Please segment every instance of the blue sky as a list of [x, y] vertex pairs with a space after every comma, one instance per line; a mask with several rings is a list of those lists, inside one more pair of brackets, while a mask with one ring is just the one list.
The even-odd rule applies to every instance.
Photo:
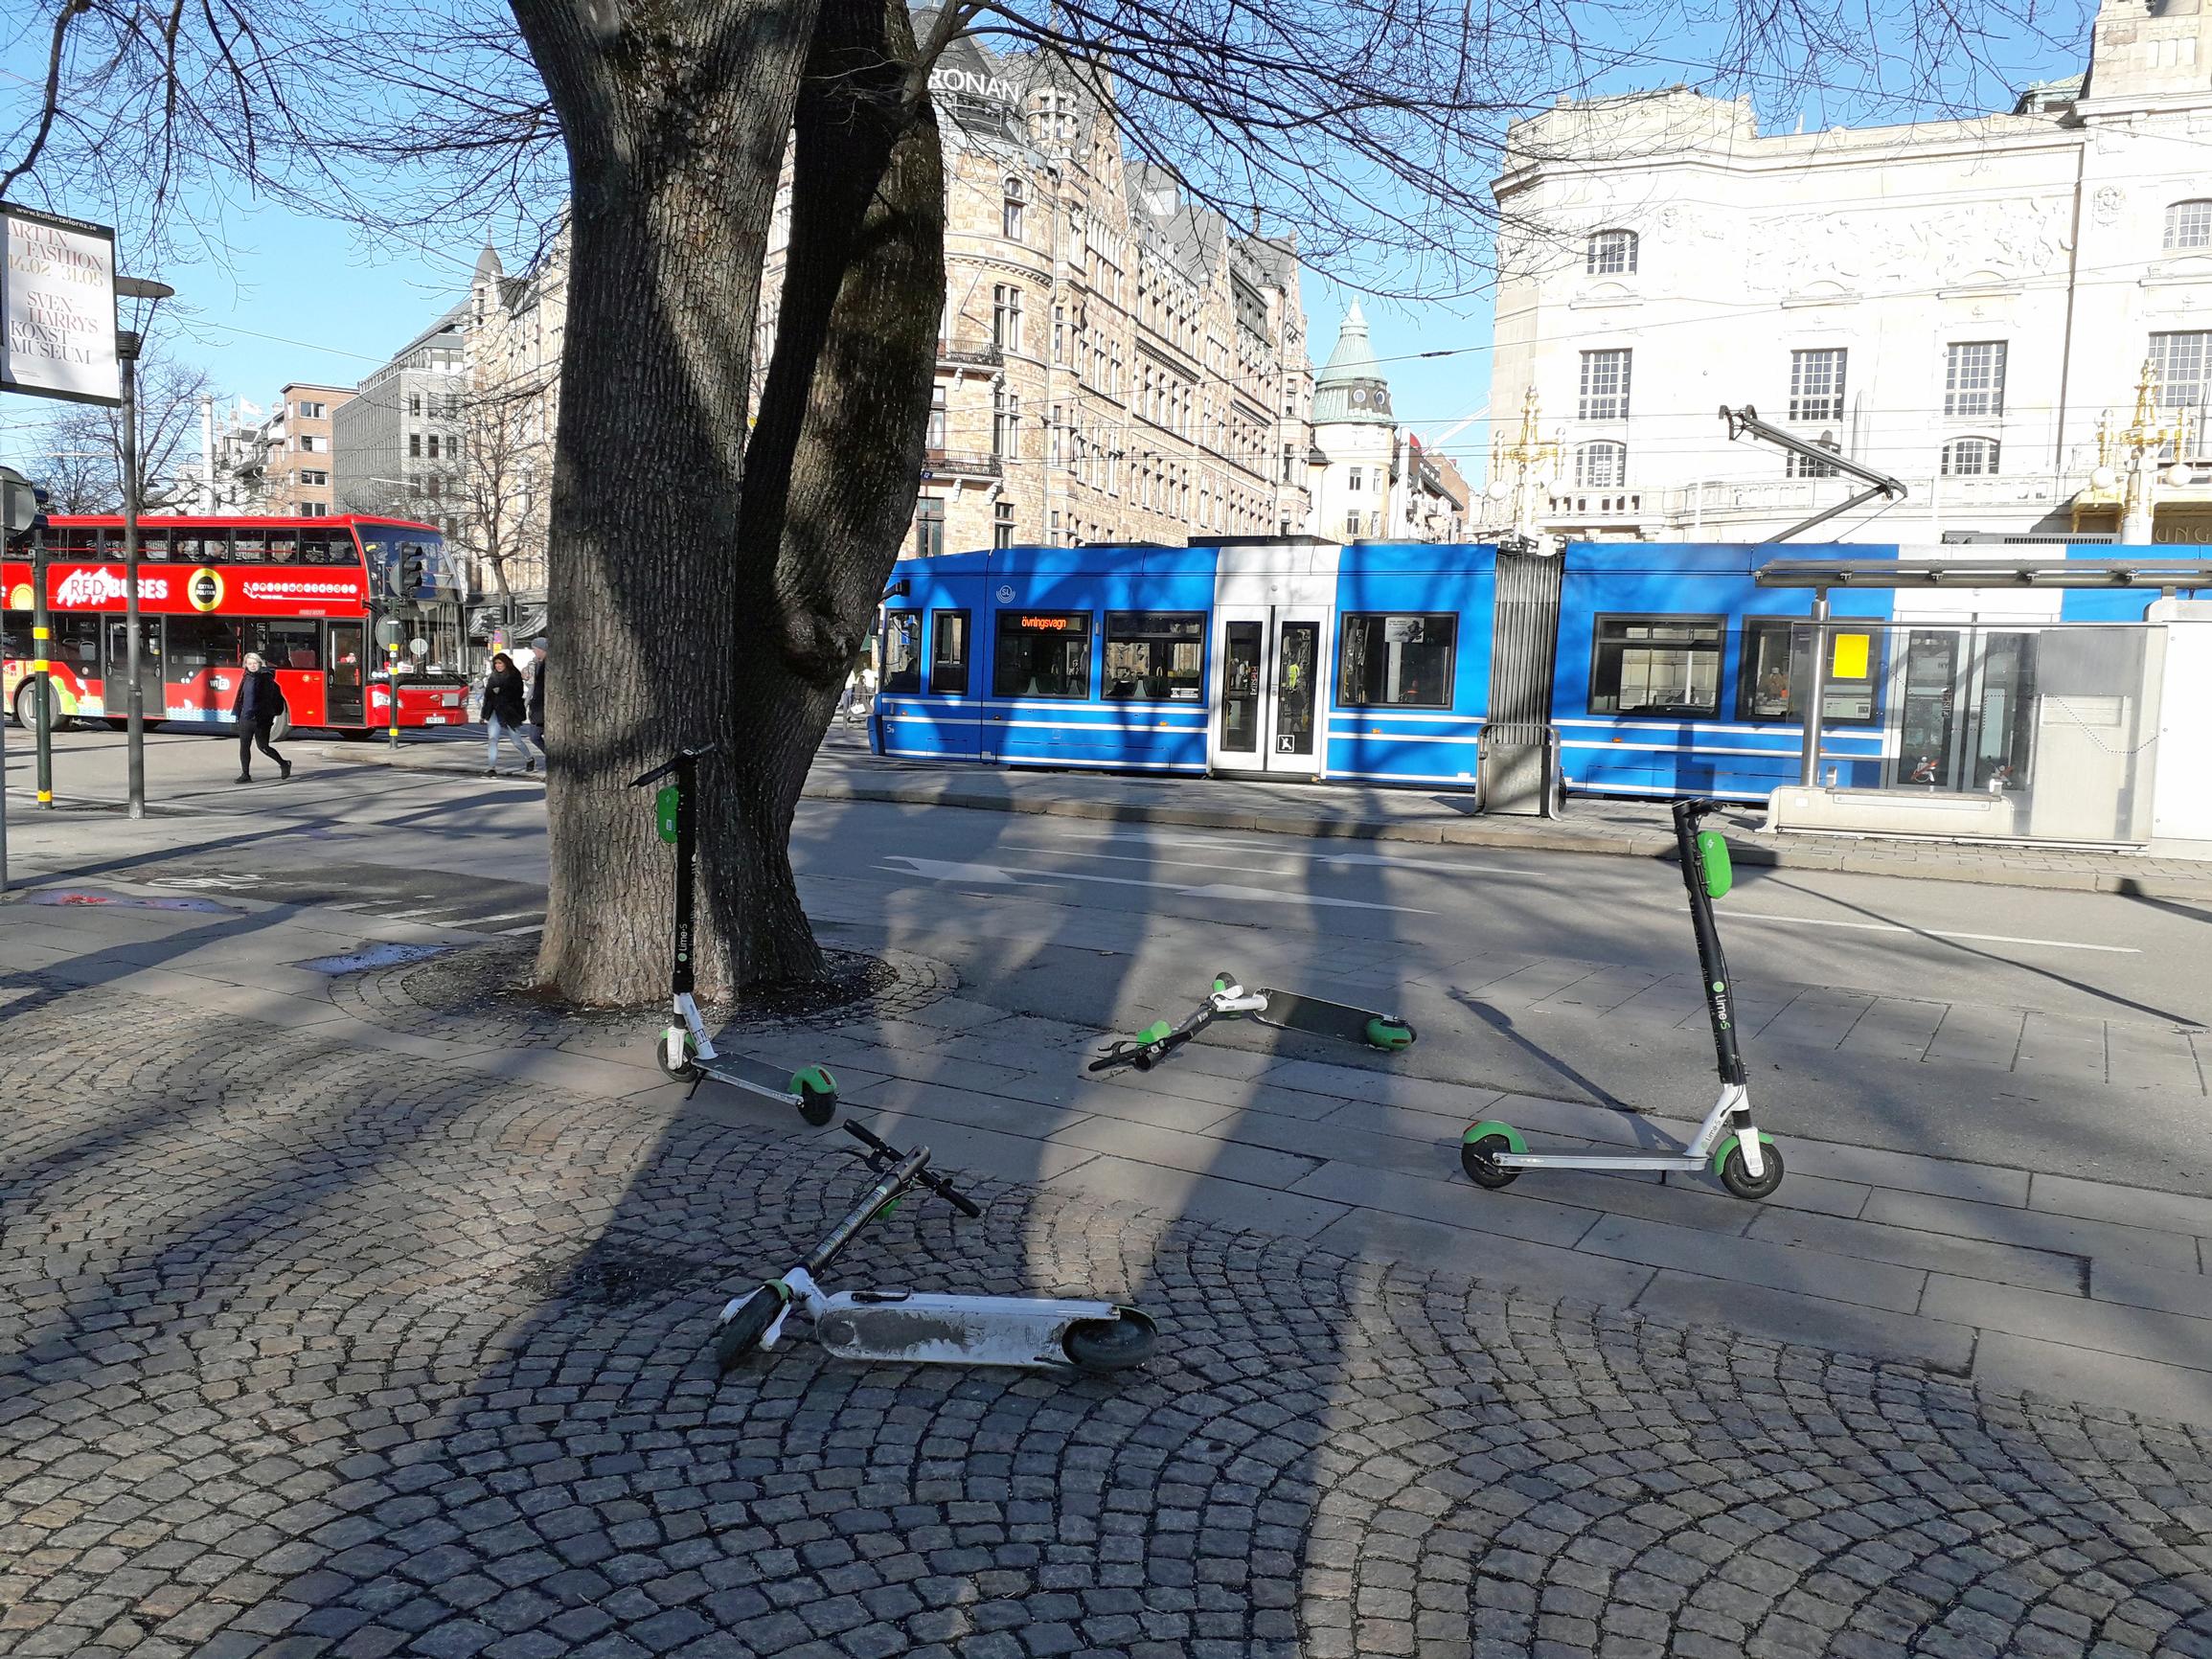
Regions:
[[[164, 306], [157, 331], [176, 355], [208, 368], [222, 393], [266, 405], [288, 379], [350, 385], [383, 361], [463, 293], [486, 227], [457, 222], [433, 249], [396, 239], [372, 242], [350, 225], [239, 199], [220, 208], [229, 244], [224, 259], [156, 273], [178, 288], [179, 298]], [[1485, 405], [1489, 377], [1487, 298], [1445, 304], [1363, 301], [1376, 353], [1390, 377], [1401, 421], [1431, 438]], [[2007, 106], [2010, 88], [2081, 68], [2080, 36], [2087, 9], [2077, 0], [2062, 0], [2042, 38], [1995, 48], [1996, 71], [1954, 80], [1949, 108], [1819, 84], [1751, 81], [1763, 129], [1898, 120]], [[1604, 93], [1699, 80], [1695, 40], [1679, 44], [1680, 58], [1638, 49], [1585, 90]], [[1304, 285], [1311, 352], [1317, 367], [1333, 347], [1351, 289], [1311, 271]], [[0, 398], [0, 454], [22, 455], [52, 410], [36, 398]], [[0, 48], [0, 116], [13, 117], [34, 90], [23, 35]], [[1466, 427], [1448, 445], [1453, 454], [1477, 459], [1487, 446], [1487, 426]], [[1413, 352], [1451, 351], [1451, 356], [1411, 361]]]

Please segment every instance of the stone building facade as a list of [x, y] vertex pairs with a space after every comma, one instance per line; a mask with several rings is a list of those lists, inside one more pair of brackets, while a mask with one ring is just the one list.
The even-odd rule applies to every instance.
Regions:
[[[1059, 65], [958, 39], [931, 78], [946, 159], [946, 294], [923, 485], [906, 550], [924, 554], [1025, 543], [1156, 542], [1179, 546], [1195, 536], [1288, 534], [1309, 527], [1311, 380], [1295, 253], [1289, 241], [1236, 235], [1220, 215], [1191, 203], [1175, 177], [1127, 156], [1115, 114]], [[780, 212], [764, 284], [759, 374], [764, 375], [774, 333], [787, 210]]]
[[1680, 90], [1562, 103], [1516, 126], [1494, 191], [1502, 216], [1492, 408], [1522, 413], [1532, 388], [1547, 462], [1510, 493], [1539, 500], [1537, 530], [1585, 537], [1759, 539], [1842, 499], [1851, 481], [1770, 446], [1728, 440], [1717, 410], [1753, 404], [1762, 416], [1905, 483], [1907, 499], [1834, 519], [1819, 535], [1904, 542], [2115, 534], [2128, 489], [2127, 440], [2146, 362], [2157, 540], [2212, 540], [2212, 199], [2203, 139], [2212, 116], [2212, 11], [2145, 0], [2105, 0], [2086, 76], [2031, 89], [2007, 113], [1904, 126], [1762, 135], [1748, 105]]

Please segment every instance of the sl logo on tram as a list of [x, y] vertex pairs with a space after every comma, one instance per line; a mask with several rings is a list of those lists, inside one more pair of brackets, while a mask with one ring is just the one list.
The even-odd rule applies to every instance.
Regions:
[[186, 597], [195, 611], [205, 613], [214, 611], [221, 604], [224, 595], [224, 584], [220, 574], [213, 568], [200, 567], [194, 570], [186, 580], [185, 586]]

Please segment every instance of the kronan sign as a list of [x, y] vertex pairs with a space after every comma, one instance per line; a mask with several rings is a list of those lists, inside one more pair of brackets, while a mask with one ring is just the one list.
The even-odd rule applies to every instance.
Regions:
[[932, 92], [957, 99], [1010, 105], [1017, 102], [1018, 92], [1013, 82], [1001, 78], [987, 76], [969, 69], [941, 66], [932, 71], [929, 83]]

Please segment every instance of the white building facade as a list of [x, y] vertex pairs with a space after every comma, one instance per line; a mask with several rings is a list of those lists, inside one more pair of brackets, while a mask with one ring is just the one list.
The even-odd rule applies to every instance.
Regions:
[[[1769, 445], [1729, 441], [1718, 410], [1752, 404], [1763, 418], [1904, 483], [1908, 495], [1830, 520], [1818, 539], [1920, 542], [2118, 535], [2130, 479], [2126, 428], [2141, 425], [2139, 539], [2201, 544], [2212, 532], [2212, 11], [2106, 0], [2086, 77], [2031, 90], [2010, 114], [1905, 126], [1761, 136], [1748, 105], [1681, 90], [1562, 104], [1516, 126], [1495, 193], [1503, 218], [1492, 408], [1522, 412], [1532, 388], [1544, 460], [1494, 481], [1492, 504], [1534, 499], [1542, 532], [1594, 538], [1765, 540], [1859, 488]], [[2145, 362], [2153, 369], [2141, 424], [2134, 420]]]
[[1446, 542], [1461, 540], [1468, 528], [1469, 490], [1448, 460], [1425, 452], [1418, 439], [1401, 429], [1392, 406], [1390, 388], [1373, 351], [1363, 310], [1356, 300], [1348, 308], [1337, 342], [1313, 386], [1311, 492], [1313, 508], [1308, 531], [1324, 539], [1350, 541], [1383, 538]]

